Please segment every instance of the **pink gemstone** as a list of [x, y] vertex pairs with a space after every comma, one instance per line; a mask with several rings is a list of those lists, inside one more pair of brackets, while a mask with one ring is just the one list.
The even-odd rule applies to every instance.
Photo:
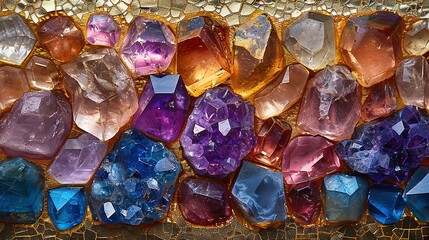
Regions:
[[297, 184], [309, 181], [323, 177], [339, 168], [340, 166], [340, 162], [335, 150], [335, 144], [320, 136], [298, 136], [289, 143], [284, 152], [282, 160], [282, 169], [283, 175], [287, 184]]
[[387, 116], [397, 108], [397, 100], [396, 100], [394, 87], [390, 84], [386, 83], [382, 83], [372, 87], [362, 107], [362, 119], [365, 121], [370, 121], [375, 119], [381, 117]]
[[29, 90], [29, 88], [24, 72], [20, 69], [15, 67], [7, 66], [1, 66], [0, 69], [0, 111], [4, 110], [12, 106], [14, 102], [23, 96], [23, 94]]
[[321, 210], [321, 201], [319, 187], [314, 183], [310, 182], [308, 183], [304, 183], [294, 186], [286, 195], [288, 209], [297, 220], [305, 224], [310, 224], [314, 222], [317, 218]]
[[95, 14], [90, 16], [87, 26], [87, 31], [86, 38], [89, 43], [93, 45], [109, 46], [112, 47], [117, 45], [119, 40], [120, 34], [120, 29], [118, 25], [109, 15], [105, 14]]

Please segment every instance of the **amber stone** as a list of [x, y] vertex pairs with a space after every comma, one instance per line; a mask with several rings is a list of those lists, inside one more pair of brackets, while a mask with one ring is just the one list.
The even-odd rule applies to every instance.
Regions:
[[35, 89], [42, 90], [52, 90], [58, 84], [59, 80], [59, 76], [58, 71], [53, 61], [49, 59], [37, 56], [33, 56], [26, 65], [25, 69], [25, 73], [30, 87]]
[[361, 116], [364, 121], [371, 121], [377, 118], [387, 116], [397, 108], [397, 102], [395, 94], [395, 89], [391, 84], [387, 83], [381, 83], [372, 87], [371, 87], [370, 91], [362, 106], [362, 111]]
[[1, 66], [0, 69], [0, 112], [12, 106], [15, 101], [22, 97], [24, 93], [28, 91], [29, 89], [26, 78], [24, 72], [20, 69], [15, 67], [9, 66]]

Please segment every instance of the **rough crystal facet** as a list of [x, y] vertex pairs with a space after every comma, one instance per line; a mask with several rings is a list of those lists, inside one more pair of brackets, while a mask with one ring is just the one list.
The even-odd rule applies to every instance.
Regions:
[[85, 217], [86, 207], [87, 209], [86, 198], [84, 188], [78, 187], [61, 187], [63, 188], [52, 189], [48, 191], [48, 201], [47, 199], [48, 213], [50, 218], [56, 227], [60, 230], [66, 230], [71, 228], [77, 225], [83, 221]]
[[377, 184], [373, 185], [369, 191], [368, 198], [368, 205], [369, 213], [379, 222], [383, 224], [393, 224], [399, 221], [402, 217], [404, 213], [405, 207], [405, 203], [402, 197], [402, 190], [397, 186], [393, 184]]
[[376, 85], [371, 88], [369, 93], [363, 104], [362, 109], [362, 119], [365, 121], [371, 121], [377, 118], [386, 116], [393, 112], [397, 108], [398, 104], [396, 99], [394, 86], [388, 83], [381, 83]]
[[301, 222], [305, 224], [311, 224], [316, 220], [320, 213], [322, 204], [321, 201], [319, 187], [314, 183], [310, 182], [308, 183], [299, 184], [293, 187], [286, 195], [286, 197], [288, 208], [292, 214], [294, 216]]
[[29, 88], [26, 77], [23, 71], [19, 68], [14, 67], [10, 66], [1, 66], [0, 69], [0, 112], [12, 106], [14, 102], [23, 96], [23, 94], [29, 90]]
[[108, 46], [113, 47], [117, 45], [119, 41], [120, 33], [120, 29], [117, 23], [107, 14], [93, 14], [89, 19], [87, 24], [86, 39], [89, 43], [93, 45]]
[[411, 178], [406, 187], [403, 194], [404, 199], [408, 208], [418, 220], [425, 222], [429, 222], [429, 187], [428, 189], [429, 181], [429, 166], [423, 166], [418, 168]]
[[49, 59], [37, 56], [33, 56], [27, 63], [25, 67], [25, 73], [30, 87], [39, 90], [52, 90], [59, 82], [59, 76], [58, 71], [53, 61]]
[[420, 20], [413, 23], [410, 30], [404, 34], [404, 48], [409, 54], [414, 55], [422, 55], [429, 51], [429, 20], [425, 19], [424, 20]]

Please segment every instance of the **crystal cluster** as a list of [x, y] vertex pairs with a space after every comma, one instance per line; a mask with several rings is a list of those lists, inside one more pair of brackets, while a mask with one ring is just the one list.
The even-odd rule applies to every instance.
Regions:
[[48, 191], [48, 201], [47, 199], [48, 213], [50, 218], [56, 227], [60, 230], [66, 230], [71, 228], [77, 225], [82, 222], [85, 217], [86, 207], [87, 207], [85, 193], [84, 188], [78, 187], [60, 187], [62, 188], [52, 189]]

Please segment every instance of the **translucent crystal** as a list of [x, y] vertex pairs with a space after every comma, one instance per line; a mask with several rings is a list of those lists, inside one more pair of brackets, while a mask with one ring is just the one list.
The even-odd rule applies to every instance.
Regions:
[[422, 55], [429, 51], [429, 20], [425, 19], [424, 20], [420, 20], [412, 24], [411, 29], [407, 32], [404, 35], [404, 48], [409, 54], [414, 55]]
[[33, 56], [27, 63], [25, 69], [25, 73], [27, 77], [28, 82], [31, 88], [42, 90], [52, 90], [58, 84], [59, 80], [59, 76], [58, 71], [53, 61], [49, 59], [37, 56]]
[[14, 67], [10, 66], [1, 66], [0, 69], [0, 112], [12, 106], [15, 101], [22, 97], [24, 93], [28, 91], [29, 89], [25, 75], [23, 71], [19, 68]]

